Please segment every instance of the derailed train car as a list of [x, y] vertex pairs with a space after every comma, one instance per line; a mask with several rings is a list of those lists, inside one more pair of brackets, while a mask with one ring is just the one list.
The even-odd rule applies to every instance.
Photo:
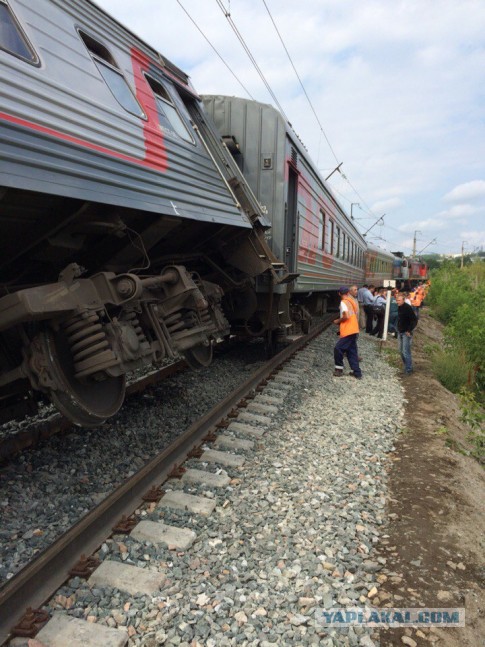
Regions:
[[317, 312], [325, 309], [325, 300], [330, 296], [334, 301], [339, 286], [352, 283], [363, 284], [364, 276], [366, 242], [331, 193], [295, 132], [278, 111], [270, 105], [235, 97], [203, 95], [204, 104], [258, 200], [267, 207], [271, 225], [268, 240], [275, 254], [284, 261], [290, 271], [297, 274], [292, 291], [293, 316], [305, 319], [307, 312]]
[[263, 234], [269, 223], [203, 110], [200, 99], [182, 71], [88, 0], [0, 0], [0, 297], [0, 417], [6, 418], [35, 408], [39, 393], [47, 397], [69, 418], [80, 425], [95, 425], [118, 410], [123, 400], [126, 372], [179, 353], [195, 366], [210, 364], [213, 343], [230, 332], [260, 336], [289, 325], [286, 289], [293, 277], [271, 251]]

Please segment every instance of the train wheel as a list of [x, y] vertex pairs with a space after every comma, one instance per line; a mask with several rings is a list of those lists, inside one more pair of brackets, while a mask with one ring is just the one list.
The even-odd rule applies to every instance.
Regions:
[[213, 356], [213, 347], [211, 342], [207, 345], [199, 345], [185, 351], [184, 353], [184, 357], [186, 361], [191, 368], [196, 369], [209, 366], [211, 364]]
[[82, 382], [75, 377], [72, 361], [72, 357], [66, 336], [60, 331], [45, 330], [39, 335], [47, 370], [60, 388], [49, 389], [49, 397], [57, 408], [76, 425], [88, 427], [93, 427], [99, 425], [119, 410], [124, 400], [125, 392], [125, 376], [111, 377], [98, 381], [91, 379]]

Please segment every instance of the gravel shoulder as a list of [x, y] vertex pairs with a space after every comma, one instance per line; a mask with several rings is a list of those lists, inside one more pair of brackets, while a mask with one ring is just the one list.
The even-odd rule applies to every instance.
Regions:
[[[458, 399], [434, 378], [426, 345], [442, 342], [442, 326], [425, 312], [420, 319], [414, 342], [413, 355], [416, 373], [402, 379], [407, 402], [405, 406], [405, 430], [398, 438], [388, 474], [390, 494], [388, 513], [387, 537], [381, 542], [379, 550], [392, 563], [394, 575], [390, 574], [379, 593], [381, 606], [405, 607], [422, 606], [438, 608], [466, 607], [466, 627], [457, 629], [447, 628], [421, 632], [399, 629], [381, 632], [381, 647], [403, 645], [402, 638], [407, 635], [419, 646], [433, 643], [445, 647], [478, 647], [484, 645], [485, 629], [484, 559], [485, 537], [485, 474], [479, 463], [447, 446], [446, 437], [436, 432], [445, 426], [452, 440], [463, 443], [467, 430], [461, 421]], [[389, 344], [398, 348], [393, 339]]]

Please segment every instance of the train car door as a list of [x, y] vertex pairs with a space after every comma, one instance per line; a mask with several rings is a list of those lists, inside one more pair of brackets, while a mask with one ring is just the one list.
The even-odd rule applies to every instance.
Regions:
[[285, 229], [285, 262], [289, 272], [296, 272], [297, 239], [298, 225], [298, 174], [290, 164], [288, 178], [288, 190], [286, 206]]

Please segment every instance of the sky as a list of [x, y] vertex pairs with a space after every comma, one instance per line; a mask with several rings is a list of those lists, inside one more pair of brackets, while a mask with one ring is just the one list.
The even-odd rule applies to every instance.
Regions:
[[324, 178], [341, 162], [340, 172], [335, 172], [327, 183], [349, 216], [351, 211], [362, 234], [384, 215], [383, 224], [375, 225], [366, 236], [368, 241], [390, 251], [411, 252], [416, 237], [416, 252], [469, 253], [485, 245], [485, 0], [255, 0], [96, 0], [98, 4], [188, 74], [198, 94], [224, 94], [248, 97], [246, 90], [258, 101], [276, 104], [234, 33], [225, 13], [232, 19], [280, 105]]

